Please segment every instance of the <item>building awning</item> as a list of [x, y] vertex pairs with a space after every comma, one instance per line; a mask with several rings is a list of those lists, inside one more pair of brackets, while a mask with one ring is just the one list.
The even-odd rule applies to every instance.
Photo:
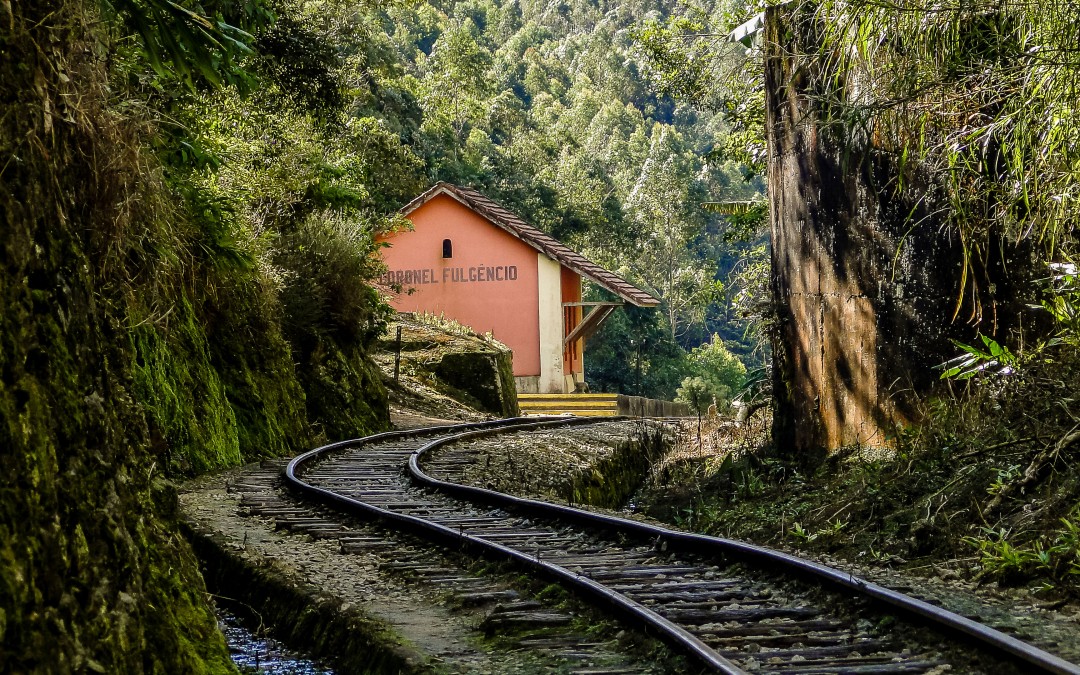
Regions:
[[406, 216], [441, 193], [451, 197], [482, 216], [496, 226], [569, 269], [614, 294], [626, 302], [639, 307], [654, 307], [660, 305], [660, 300], [651, 294], [631, 284], [617, 275], [592, 262], [542, 231], [526, 223], [518, 216], [475, 190], [444, 182], [440, 182], [407, 204], [399, 212]]

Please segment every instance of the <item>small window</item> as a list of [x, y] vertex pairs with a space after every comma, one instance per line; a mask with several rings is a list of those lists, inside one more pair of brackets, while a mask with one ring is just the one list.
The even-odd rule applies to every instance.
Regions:
[[451, 239], [444, 239], [442, 245], [442, 258], [448, 259], [453, 258], [453, 247]]

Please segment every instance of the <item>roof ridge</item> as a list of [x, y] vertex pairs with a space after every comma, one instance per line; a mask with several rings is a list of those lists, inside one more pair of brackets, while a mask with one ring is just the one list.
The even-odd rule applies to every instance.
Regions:
[[440, 181], [404, 206], [399, 212], [406, 216], [439, 194], [448, 194], [498, 227], [561, 264], [636, 306], [656, 306], [661, 302], [654, 295], [632, 284], [616, 274], [589, 260], [551, 235], [529, 224], [518, 215], [474, 188], [455, 185], [444, 181]]

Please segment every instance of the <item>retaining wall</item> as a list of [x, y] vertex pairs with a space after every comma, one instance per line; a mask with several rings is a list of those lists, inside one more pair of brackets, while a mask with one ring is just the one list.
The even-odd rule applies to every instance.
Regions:
[[689, 408], [686, 404], [634, 396], [619, 395], [617, 399], [618, 409], [618, 414], [639, 417], [669, 417], [690, 416]]

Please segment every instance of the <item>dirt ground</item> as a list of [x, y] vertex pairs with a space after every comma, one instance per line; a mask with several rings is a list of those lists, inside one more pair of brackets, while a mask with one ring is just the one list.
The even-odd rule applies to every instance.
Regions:
[[[228, 489], [231, 483], [244, 480], [254, 467], [244, 467], [200, 478], [187, 485], [180, 497], [182, 510], [198, 531], [224, 538], [237, 554], [254, 566], [269, 566], [314, 594], [338, 598], [351, 608], [388, 626], [424, 659], [430, 658], [460, 672], [504, 673], [497, 661], [479, 647], [477, 630], [466, 619], [451, 612], [435, 594], [416, 587], [405, 580], [379, 571], [385, 560], [375, 552], [343, 554], [337, 541], [322, 540], [277, 529], [272, 518], [244, 516], [239, 493]], [[403, 544], [399, 555], [408, 557], [410, 549]]]

